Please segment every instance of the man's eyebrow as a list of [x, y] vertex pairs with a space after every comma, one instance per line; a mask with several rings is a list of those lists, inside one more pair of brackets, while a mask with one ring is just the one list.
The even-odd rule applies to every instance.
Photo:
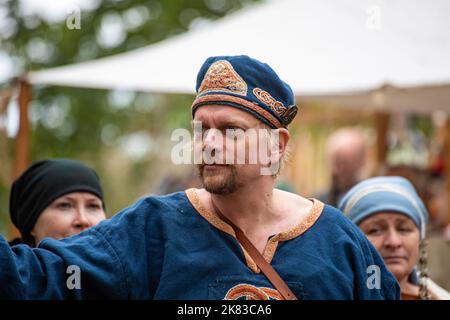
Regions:
[[[227, 118], [223, 119], [219, 119], [218, 123], [219, 123], [220, 126], [235, 126], [245, 128], [251, 127], [251, 125], [249, 124], [247, 124], [239, 120], [235, 120]], [[202, 123], [203, 125], [203, 121], [199, 120], [192, 120], [190, 125], [194, 125], [196, 123]]]
[[248, 127], [248, 125], [241, 121], [237, 120], [228, 119], [224, 119], [224, 120], [220, 122], [223, 125], [228, 125], [233, 126], [244, 127], [244, 128]]

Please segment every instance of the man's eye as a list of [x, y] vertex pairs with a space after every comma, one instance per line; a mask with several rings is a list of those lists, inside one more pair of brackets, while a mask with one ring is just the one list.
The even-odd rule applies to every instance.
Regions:
[[243, 128], [236, 126], [228, 125], [230, 126], [226, 126], [225, 129], [226, 130], [244, 130]]
[[101, 208], [100, 205], [96, 204], [91, 204], [87, 206], [91, 209], [97, 210]]

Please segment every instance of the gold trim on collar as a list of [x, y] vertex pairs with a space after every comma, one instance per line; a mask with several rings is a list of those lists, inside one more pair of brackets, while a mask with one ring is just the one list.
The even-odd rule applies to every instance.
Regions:
[[221, 219], [214, 213], [206, 209], [201, 202], [194, 188], [190, 188], [185, 191], [186, 195], [193, 206], [198, 212], [204, 218], [211, 224], [218, 229], [224, 232], [229, 234], [234, 237], [236, 237], [233, 228]]
[[[307, 218], [290, 230], [285, 232], [280, 233], [274, 236], [269, 239], [264, 250], [263, 255], [267, 262], [271, 263], [277, 248], [279, 241], [287, 241], [295, 238], [301, 235], [309, 229], [317, 221], [324, 209], [324, 204], [320, 201], [316, 199], [309, 199], [313, 201], [313, 206], [310, 213]], [[199, 214], [211, 224], [218, 229], [236, 238], [235, 232], [232, 227], [222, 220], [219, 216], [205, 208], [201, 202], [194, 188], [190, 188], [185, 191], [187, 198]], [[256, 264], [244, 248], [240, 245], [243, 251], [247, 265], [253, 272], [258, 273], [261, 271]]]

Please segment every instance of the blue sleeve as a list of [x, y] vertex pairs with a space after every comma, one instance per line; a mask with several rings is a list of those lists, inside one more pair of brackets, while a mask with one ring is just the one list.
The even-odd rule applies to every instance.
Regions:
[[[127, 298], [124, 275], [119, 258], [107, 241], [98, 231], [92, 230], [80, 236], [61, 241], [45, 239], [38, 248], [32, 248], [26, 245], [18, 245], [11, 248], [4, 239], [0, 237], [0, 298], [5, 299], [59, 299], [107, 297], [114, 298]], [[78, 280], [70, 277], [72, 275], [79, 276]], [[80, 288], [73, 287], [79, 281]], [[79, 271], [75, 270], [69, 266], [76, 266]]]
[[[149, 204], [145, 201], [140, 202], [118, 214], [110, 220], [106, 220], [98, 225], [83, 232], [76, 236], [57, 241], [49, 238], [44, 239], [37, 248], [21, 245], [10, 247], [4, 238], [0, 237], [0, 299], [84, 299], [105, 298], [110, 299], [151, 298], [151, 288], [155, 286], [156, 278], [150, 274], [151, 263], [158, 264], [158, 249], [149, 250], [147, 246], [153, 244], [157, 248], [162, 248], [158, 232], [153, 230], [159, 223], [146, 218]], [[81, 288], [74, 288], [74, 278], [69, 278], [76, 273], [69, 266], [76, 266], [79, 270]], [[154, 253], [154, 258], [149, 262], [148, 255]], [[146, 238], [146, 232], [151, 235]], [[73, 284], [68, 286], [68, 281]]]

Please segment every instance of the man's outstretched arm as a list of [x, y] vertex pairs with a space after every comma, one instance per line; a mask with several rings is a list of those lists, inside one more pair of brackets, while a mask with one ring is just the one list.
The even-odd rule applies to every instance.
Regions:
[[164, 259], [164, 247], [160, 217], [156, 212], [166, 212], [165, 202], [148, 196], [111, 218], [75, 236], [60, 240], [44, 239], [37, 248], [31, 248], [25, 245], [10, 247], [4, 238], [0, 237], [0, 299], [147, 299], [152, 299], [159, 282], [161, 264]]
[[99, 231], [91, 229], [77, 236], [59, 241], [48, 239], [43, 240], [38, 248], [32, 248], [26, 245], [18, 245], [11, 248], [4, 238], [0, 237], [0, 299], [53, 299], [110, 298], [127, 298], [126, 283], [120, 261], [112, 247]]

